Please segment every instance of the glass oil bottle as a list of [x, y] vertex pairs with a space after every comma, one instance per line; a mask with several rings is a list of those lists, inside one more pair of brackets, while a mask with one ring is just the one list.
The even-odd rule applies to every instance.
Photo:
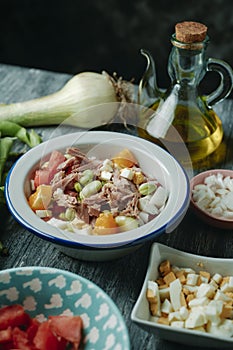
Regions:
[[[193, 164], [206, 157], [217, 149], [221, 142], [223, 137], [223, 130], [221, 121], [212, 108], [217, 102], [221, 101], [228, 96], [232, 89], [233, 81], [233, 75], [231, 67], [222, 60], [210, 58], [206, 59], [206, 51], [209, 39], [206, 34], [207, 28], [203, 24], [195, 22], [184, 22], [176, 24], [176, 32], [172, 35], [171, 42], [173, 46], [169, 57], [168, 66], [168, 71], [171, 81], [171, 85], [166, 91], [162, 91], [157, 87], [156, 78], [156, 73], [153, 59], [149, 53], [145, 51], [141, 51], [147, 57], [147, 68], [139, 86], [139, 104], [146, 106], [145, 110], [141, 111], [139, 118], [138, 131], [138, 135], [164, 147], [176, 156], [181, 163], [185, 163], [187, 157], [186, 148]], [[207, 71], [215, 71], [219, 73], [221, 80], [217, 89], [210, 94], [205, 96], [199, 94], [199, 85]]]

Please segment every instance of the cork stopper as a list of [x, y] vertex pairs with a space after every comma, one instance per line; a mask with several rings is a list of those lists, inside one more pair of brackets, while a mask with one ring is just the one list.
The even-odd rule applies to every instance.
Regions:
[[189, 21], [185, 21], [176, 24], [175, 29], [176, 39], [181, 42], [186, 43], [190, 43], [203, 42], [206, 37], [208, 28], [203, 24], [201, 23]]

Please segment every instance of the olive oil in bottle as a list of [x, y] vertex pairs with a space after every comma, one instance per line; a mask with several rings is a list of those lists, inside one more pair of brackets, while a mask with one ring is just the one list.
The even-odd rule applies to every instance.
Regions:
[[[174, 117], [172, 125], [170, 125], [166, 133], [166, 136], [161, 137], [156, 133], [154, 133], [155, 129], [148, 131], [147, 128], [150, 122], [142, 117], [139, 123], [138, 133], [140, 137], [144, 138], [165, 148], [176, 157], [177, 157], [180, 162], [185, 164], [191, 160], [193, 164], [199, 161], [216, 150], [222, 141], [223, 134], [223, 130], [221, 121], [217, 115], [213, 110], [209, 110], [206, 114], [201, 113], [197, 108], [180, 105], [177, 105], [174, 112]], [[189, 155], [185, 151], [186, 147]]]
[[[177, 158], [182, 163], [189, 161], [195, 163], [205, 158], [217, 149], [221, 142], [223, 137], [223, 130], [221, 121], [212, 108], [218, 102], [228, 96], [232, 89], [233, 75], [231, 67], [222, 60], [206, 59], [206, 50], [209, 40], [206, 34], [207, 28], [202, 24], [194, 22], [184, 22], [176, 24], [176, 32], [172, 36], [171, 41], [173, 46], [169, 57], [168, 66], [168, 72], [171, 79], [171, 84], [167, 91], [158, 93], [159, 89], [156, 87], [152, 90], [156, 92], [154, 98], [154, 102], [150, 107], [148, 111], [142, 111], [139, 116], [138, 131], [138, 135], [164, 147]], [[221, 82], [218, 88], [213, 92], [205, 97], [199, 95], [199, 85], [208, 70], [220, 72]], [[146, 84], [145, 80], [152, 81], [151, 77], [149, 73], [155, 75], [154, 64], [150, 55], [146, 56], [148, 61], [147, 71], [143, 78], [144, 80], [140, 86], [139, 97], [140, 104], [140, 94], [145, 96], [145, 89], [151, 100], [151, 87]], [[155, 76], [152, 80], [156, 82]]]

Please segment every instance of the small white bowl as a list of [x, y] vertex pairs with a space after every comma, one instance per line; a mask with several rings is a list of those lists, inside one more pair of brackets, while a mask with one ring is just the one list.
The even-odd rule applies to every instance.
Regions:
[[[7, 178], [5, 188], [6, 200], [9, 208], [14, 217], [27, 229], [36, 235], [54, 244], [64, 253], [73, 257], [85, 260], [107, 260], [119, 257], [129, 253], [138, 247], [146, 241], [154, 239], [164, 232], [170, 232], [180, 223], [189, 205], [189, 200], [190, 190], [188, 177], [183, 169], [173, 157], [163, 149], [152, 143], [138, 137], [121, 133], [101, 131], [86, 131], [84, 132], [78, 132], [57, 137], [51, 139], [30, 150], [17, 161], [15, 165], [11, 170]], [[40, 219], [29, 207], [27, 200], [31, 192], [30, 187], [30, 178], [44, 156], [49, 154], [54, 150], [63, 150], [71, 146], [76, 146], [87, 152], [89, 157], [93, 156], [104, 159], [110, 158], [124, 148], [130, 149], [137, 159], [142, 169], [145, 173], [154, 177], [168, 190], [169, 194], [168, 200], [165, 207], [158, 216], [146, 224], [138, 228], [126, 232], [101, 236], [77, 234], [75, 241], [68, 232], [52, 226]]]
[[85, 350], [100, 349], [108, 349], [112, 348], [119, 349], [130, 350], [130, 344], [128, 331], [123, 318], [118, 308], [107, 294], [95, 284], [87, 279], [68, 271], [46, 267], [20, 267], [0, 271], [0, 307], [16, 304], [23, 306], [25, 312], [40, 322], [47, 320], [49, 316], [62, 315], [73, 316], [77, 315], [81, 317], [83, 321], [83, 343]]
[[190, 181], [190, 190], [191, 194], [190, 199], [190, 206], [194, 213], [203, 221], [209, 225], [219, 228], [224, 229], [233, 229], [233, 218], [228, 218], [221, 216], [214, 216], [209, 213], [208, 212], [201, 209], [193, 199], [192, 192], [195, 186], [199, 184], [203, 184], [206, 177], [213, 175], [222, 174], [224, 178], [230, 176], [228, 177], [233, 178], [233, 170], [221, 169], [212, 169], [200, 173], [193, 177]]
[[159, 277], [158, 268], [161, 262], [165, 260], [169, 260], [171, 264], [180, 267], [188, 267], [197, 272], [201, 270], [207, 270], [211, 275], [218, 273], [224, 276], [231, 276], [233, 269], [233, 259], [224, 259], [201, 256], [183, 252], [173, 248], [160, 244], [154, 243], [152, 246], [150, 256], [149, 263], [146, 275], [140, 294], [132, 311], [131, 320], [146, 331], [155, 335], [156, 336], [173, 342], [180, 343], [195, 347], [199, 346], [204, 347], [221, 349], [226, 348], [233, 348], [233, 338], [221, 337], [213, 334], [181, 328], [177, 328], [157, 323], [150, 320], [149, 304], [146, 298], [146, 292], [149, 280], [154, 280]]

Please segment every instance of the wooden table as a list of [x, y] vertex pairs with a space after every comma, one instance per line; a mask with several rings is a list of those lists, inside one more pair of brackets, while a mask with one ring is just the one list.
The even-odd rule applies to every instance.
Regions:
[[[122, 313], [129, 331], [132, 349], [139, 350], [172, 350], [176, 349], [183, 350], [187, 347], [155, 338], [131, 322], [130, 315], [143, 283], [148, 262], [151, 242], [147, 244], [132, 254], [117, 260], [109, 262], [83, 262], [64, 255], [51, 244], [38, 238], [20, 226], [5, 208], [1, 213], [1, 230], [0, 239], [9, 249], [9, 256], [0, 257], [0, 268], [4, 269], [13, 267], [33, 265], [48, 266], [68, 270], [91, 280], [101, 287], [114, 301]], [[160, 236], [158, 242], [189, 252], [207, 256], [233, 258], [233, 230], [227, 231], [210, 227], [198, 220], [192, 213], [188, 211], [181, 224], [171, 233]], [[70, 75], [4, 65], [0, 65], [0, 102], [4, 103], [17, 102], [49, 94], [61, 88], [70, 77]], [[226, 100], [216, 106], [215, 110], [222, 119], [225, 131], [224, 142], [217, 153], [209, 159], [205, 169], [217, 167], [232, 169], [233, 165], [233, 129], [232, 122], [233, 100]], [[40, 129], [42, 138], [46, 139], [46, 129]]]

